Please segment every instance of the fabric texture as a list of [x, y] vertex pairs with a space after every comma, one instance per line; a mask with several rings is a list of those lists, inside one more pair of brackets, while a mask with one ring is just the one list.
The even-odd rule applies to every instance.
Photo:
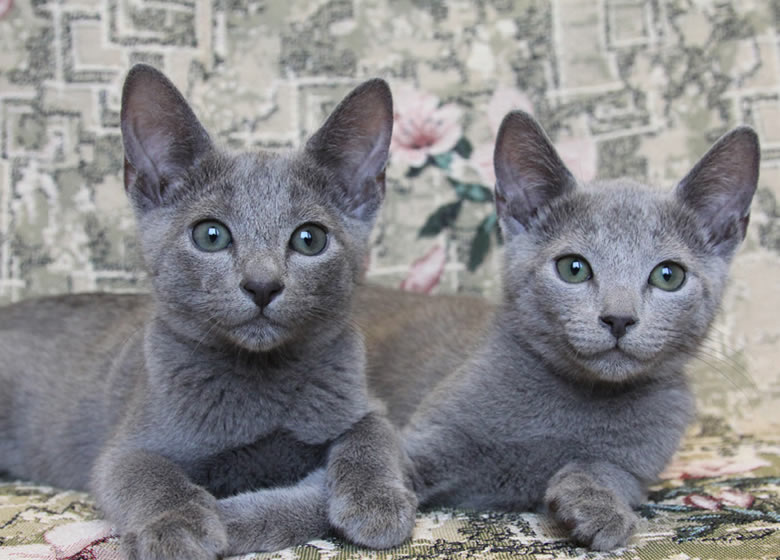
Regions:
[[[761, 176], [746, 239], [734, 263], [721, 315], [689, 373], [696, 389], [699, 418], [667, 473], [641, 510], [642, 526], [629, 548], [609, 554], [590, 553], [569, 543], [560, 531], [535, 514], [449, 511], [421, 512], [412, 542], [389, 552], [360, 551], [334, 538], [259, 558], [501, 558], [606, 557], [635, 558], [776, 558], [780, 553], [780, 289], [780, 3], [776, 0], [526, 0], [522, 1], [366, 0], [0, 0], [0, 303], [67, 291], [143, 291], [132, 216], [123, 191], [119, 106], [122, 80], [132, 63], [143, 61], [159, 67], [178, 85], [216, 141], [234, 149], [282, 149], [299, 146], [350, 88], [373, 76], [386, 77], [394, 92], [396, 115], [386, 201], [372, 243], [369, 280], [423, 292], [466, 292], [498, 297], [501, 247], [492, 202], [492, 145], [502, 116], [513, 107], [530, 111], [540, 120], [568, 165], [581, 180], [627, 175], [670, 189], [721, 134], [742, 122], [757, 128], [762, 144]], [[6, 480], [0, 486], [0, 558], [117, 558], [117, 541], [86, 495]]]

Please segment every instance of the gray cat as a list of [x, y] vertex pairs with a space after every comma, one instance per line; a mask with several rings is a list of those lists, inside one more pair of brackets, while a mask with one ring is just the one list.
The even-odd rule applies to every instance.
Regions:
[[628, 179], [578, 186], [539, 125], [528, 115], [517, 111], [504, 118], [495, 147], [496, 207], [505, 241], [502, 303], [495, 309], [473, 298], [423, 296], [370, 288], [361, 291], [356, 308], [367, 333], [370, 383], [388, 403], [393, 422], [404, 426], [405, 446], [415, 468], [415, 485], [421, 505], [517, 510], [544, 509], [571, 531], [573, 539], [600, 551], [626, 544], [639, 521], [633, 510], [672, 456], [693, 413], [694, 404], [683, 369], [707, 333], [721, 299], [730, 260], [744, 236], [758, 176], [759, 146], [753, 130], [739, 127], [722, 137], [671, 193], [660, 194]]
[[139, 242], [152, 287], [152, 295], [73, 295], [22, 302], [0, 310], [0, 471], [65, 487], [92, 490], [101, 508], [122, 534], [121, 545], [125, 559], [212, 559], [222, 554], [277, 549], [324, 535], [331, 527], [358, 544], [381, 548], [400, 543], [412, 533], [416, 504], [393, 427], [366, 394], [364, 344], [350, 317], [355, 282], [361, 275], [371, 226], [384, 195], [384, 171], [392, 127], [392, 99], [385, 81], [371, 80], [352, 91], [299, 152], [282, 155], [263, 153], [228, 154], [216, 148], [179, 92], [160, 72], [140, 64], [129, 72], [123, 91], [121, 121], [125, 153], [125, 185], [136, 215]]

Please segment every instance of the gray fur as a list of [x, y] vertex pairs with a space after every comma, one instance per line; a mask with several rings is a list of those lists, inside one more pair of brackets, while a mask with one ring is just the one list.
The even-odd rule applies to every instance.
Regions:
[[[633, 511], [673, 454], [695, 408], [683, 368], [707, 333], [722, 296], [730, 260], [744, 233], [751, 199], [756, 187], [759, 151], [755, 132], [741, 127], [724, 136], [672, 193], [660, 193], [627, 179], [577, 186], [540, 127], [529, 115], [517, 112], [505, 117], [496, 145], [497, 211], [506, 240], [503, 276], [503, 299], [497, 308], [468, 299], [427, 297], [365, 287], [359, 295], [359, 320], [368, 337], [370, 385], [389, 405], [391, 417], [404, 426], [405, 447], [415, 467], [415, 487], [422, 505], [547, 511], [570, 530], [572, 539], [603, 551], [626, 544], [639, 522]], [[686, 268], [688, 278], [678, 291], [664, 291], [647, 283], [654, 266], [672, 260]], [[556, 259], [572, 253], [586, 257], [594, 271], [591, 280], [581, 283], [564, 283], [556, 268]], [[603, 320], [611, 316], [631, 319], [617, 329]]]
[[[281, 156], [262, 153], [228, 154], [216, 149], [176, 88], [154, 68], [140, 65], [132, 69], [125, 84], [122, 112], [126, 187], [136, 213], [139, 241], [153, 289], [151, 296], [94, 294], [58, 297], [20, 303], [0, 310], [0, 471], [65, 487], [93, 490], [100, 506], [121, 532], [124, 558], [142, 560], [215, 558], [224, 553], [274, 549], [322, 536], [332, 527], [356, 543], [376, 547], [396, 545], [411, 534], [416, 506], [395, 430], [367, 395], [363, 339], [351, 321], [351, 297], [363, 266], [371, 224], [383, 197], [383, 173], [392, 125], [392, 103], [387, 85], [379, 79], [364, 83], [345, 99], [302, 151]], [[191, 228], [202, 219], [216, 219], [229, 227], [233, 241], [225, 250], [207, 253], [195, 247]], [[325, 250], [308, 257], [289, 248], [292, 231], [308, 221], [323, 225], [329, 235]], [[246, 285], [281, 285], [275, 296], [258, 299]], [[349, 147], [337, 157], [339, 142]]]

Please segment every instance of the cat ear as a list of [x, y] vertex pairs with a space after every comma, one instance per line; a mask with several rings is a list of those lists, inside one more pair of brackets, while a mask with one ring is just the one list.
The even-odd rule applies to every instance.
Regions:
[[125, 152], [125, 189], [144, 206], [156, 206], [162, 204], [170, 192], [175, 189], [176, 183], [186, 175], [187, 170], [213, 147], [208, 135], [179, 91], [163, 74], [151, 66], [138, 63], [130, 71], [124, 83], [121, 112], [121, 127]]
[[760, 148], [757, 135], [751, 127], [741, 126], [727, 133], [718, 140], [693, 168], [675, 189], [675, 196], [696, 213], [709, 230], [711, 242], [720, 254], [730, 254], [744, 238], [749, 219], [750, 205], [757, 186], [759, 172]]
[[372, 220], [384, 196], [384, 174], [392, 132], [393, 120], [392, 96], [386, 81], [374, 78], [362, 84], [352, 91], [336, 108], [323, 125], [307, 142], [306, 151], [321, 165], [331, 170], [340, 184], [341, 191], [339, 197], [348, 212], [358, 218], [367, 221]]
[[496, 178], [495, 193], [497, 214], [500, 219], [504, 233], [511, 235], [525, 230], [538, 209], [553, 199], [571, 191], [576, 187], [576, 181], [561, 159], [544, 131], [532, 116], [522, 111], [513, 111], [505, 116], [498, 132], [494, 154], [494, 163]]

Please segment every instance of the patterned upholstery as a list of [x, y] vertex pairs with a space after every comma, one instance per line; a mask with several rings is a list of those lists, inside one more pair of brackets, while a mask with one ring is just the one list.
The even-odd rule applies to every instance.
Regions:
[[[0, 0], [0, 303], [44, 294], [94, 290], [143, 291], [145, 279], [138, 267], [132, 217], [123, 192], [118, 121], [120, 87], [127, 69], [138, 60], [153, 63], [173, 78], [217, 141], [237, 149], [280, 149], [299, 145], [350, 88], [368, 77], [385, 76], [395, 92], [397, 120], [386, 203], [374, 237], [369, 275], [373, 281], [421, 291], [481, 293], [497, 297], [500, 247], [491, 203], [491, 147], [501, 116], [512, 107], [529, 110], [537, 116], [579, 178], [631, 175], [666, 188], [671, 187], [722, 132], [743, 121], [757, 128], [764, 148], [761, 178], [747, 238], [735, 262], [723, 310], [699, 358], [691, 366], [701, 418], [641, 512], [644, 524], [629, 548], [613, 553], [587, 557], [653, 558], [776, 558], [780, 552], [780, 357], [780, 218], [780, 4], [775, 0], [528, 0], [520, 1], [370, 0]], [[421, 513], [412, 542], [384, 554], [355, 549], [334, 538], [262, 558], [435, 558], [582, 557], [588, 552], [567, 542], [560, 530], [534, 514], [436, 511]], [[116, 558], [117, 541], [86, 495], [11, 481], [0, 482], [0, 558]]]

